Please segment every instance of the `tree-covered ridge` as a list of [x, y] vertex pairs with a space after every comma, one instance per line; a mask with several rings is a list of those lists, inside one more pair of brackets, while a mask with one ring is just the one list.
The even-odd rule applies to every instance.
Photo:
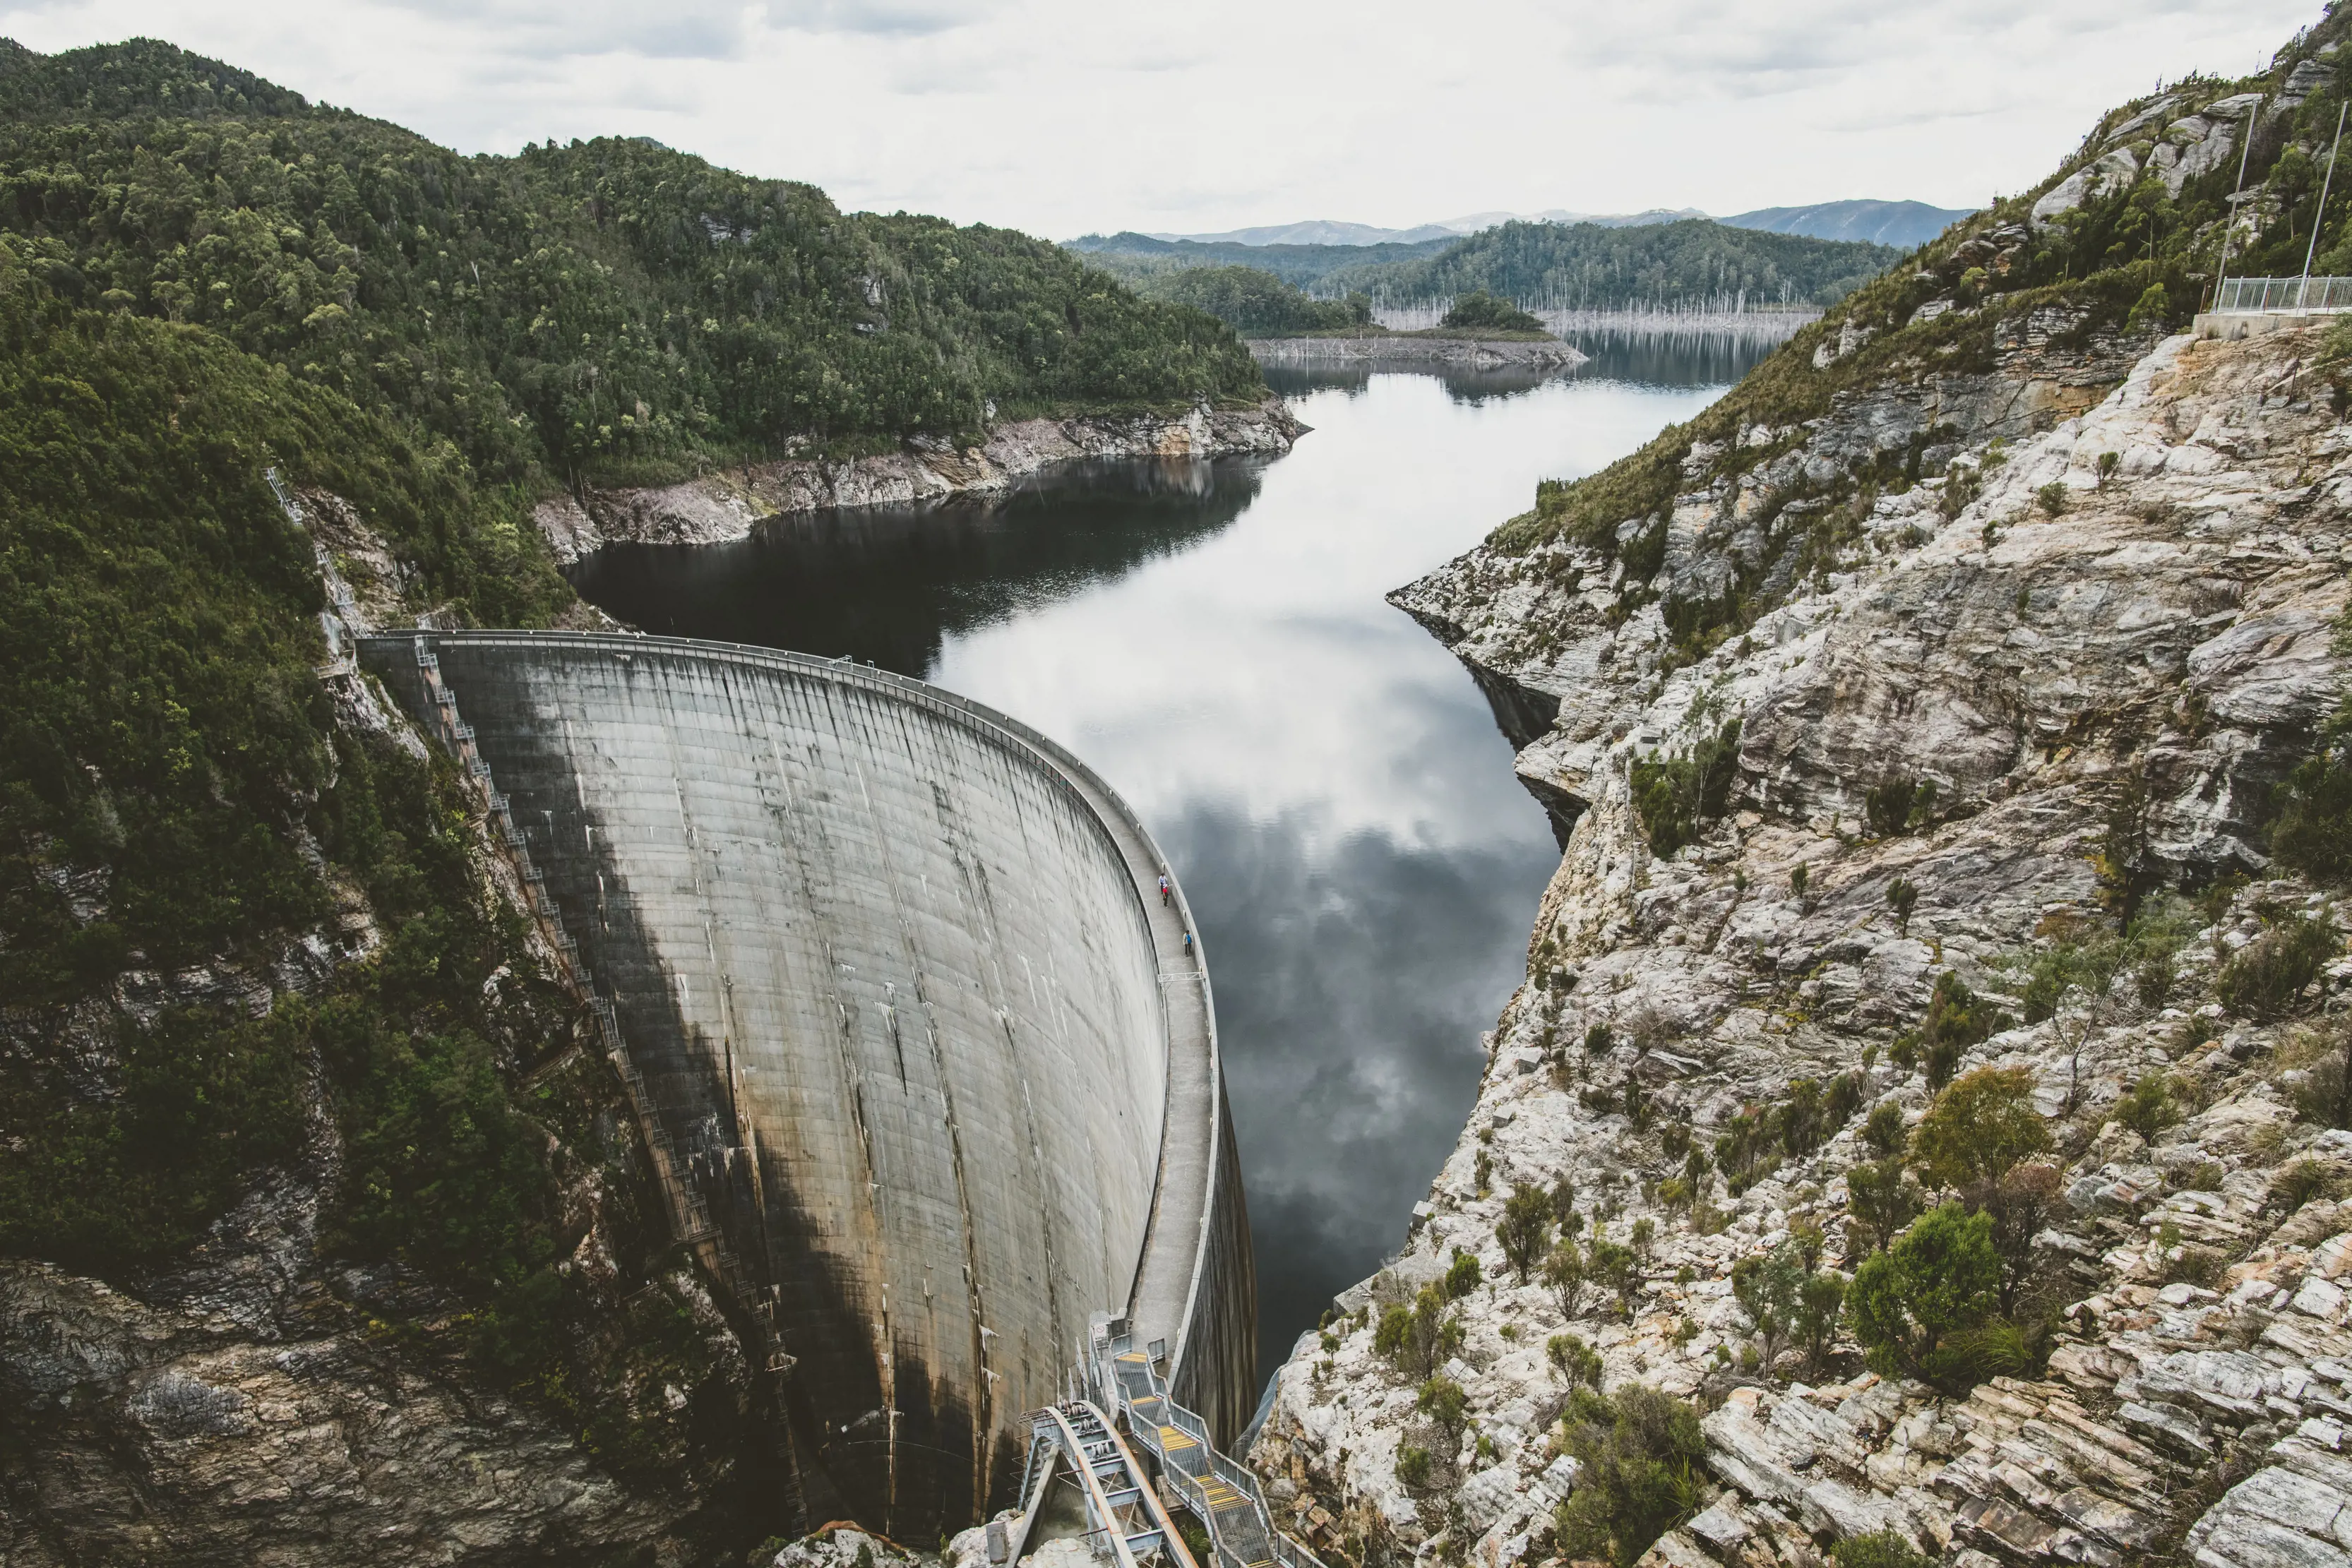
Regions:
[[1234, 241], [1162, 240], [1128, 230], [1110, 235], [1091, 235], [1066, 243], [1065, 248], [1083, 255], [1096, 267], [1130, 281], [1195, 267], [1245, 267], [1271, 273], [1293, 285], [1308, 287], [1337, 270], [1370, 264], [1409, 261], [1436, 256], [1459, 241], [1447, 236], [1412, 243], [1388, 242], [1370, 246], [1293, 244], [1251, 245]]
[[1515, 222], [1464, 237], [1433, 256], [1400, 263], [1370, 263], [1336, 268], [1324, 279], [1324, 287], [1364, 290], [1380, 298], [1402, 300], [1446, 298], [1479, 289], [1525, 304], [1569, 309], [1622, 309], [1745, 300], [1748, 305], [1828, 304], [1894, 262], [1900, 253], [1889, 247], [1735, 228], [1706, 220], [1623, 227]]
[[1276, 274], [1246, 266], [1189, 267], [1147, 275], [1134, 281], [1135, 291], [1147, 297], [1180, 303], [1217, 317], [1245, 339], [1343, 329], [1365, 325], [1370, 319], [1370, 300], [1360, 294], [1337, 300], [1317, 300]]
[[[2347, 90], [2345, 55], [2333, 47], [2352, 29], [2336, 5], [2323, 21], [2281, 51], [2268, 72], [2239, 81], [2194, 77], [2106, 114], [2074, 155], [2041, 184], [1973, 215], [1845, 298], [1693, 421], [1667, 428], [1644, 447], [1586, 478], [1538, 485], [1534, 508], [1501, 526], [1489, 542], [1516, 554], [1561, 534], [1609, 549], [1625, 521], [1664, 516], [1676, 493], [1775, 456], [1786, 444], [1740, 447], [1738, 433], [1763, 428], [1798, 439], [1802, 423], [1826, 414], [1835, 395], [1927, 374], [1990, 370], [2001, 338], [2043, 309], [2079, 344], [2102, 332], [2154, 332], [2183, 325], [2208, 297], [2222, 259], [2223, 219], [2231, 207], [2247, 106], [2258, 108], [2227, 270], [2233, 276], [2296, 274], [2316, 220], [2324, 223], [2316, 268], [2352, 270], [2352, 182], [2338, 177], [2324, 219], [2316, 211], [2325, 183], [2317, 174]], [[2155, 151], [2220, 135], [2227, 155], [2167, 163]], [[2037, 203], [2079, 174], [2085, 184], [2076, 204], [2035, 214]], [[1711, 449], [1698, 474], [1684, 467], [1702, 443]], [[1755, 601], [1736, 610], [1746, 620], [1770, 606]], [[2231, 114], [2202, 112], [2235, 99]]]
[[82, 304], [208, 326], [309, 380], [415, 423], [448, 443], [486, 478], [526, 482], [651, 477], [795, 450], [858, 451], [918, 432], [968, 435], [997, 417], [1263, 396], [1262, 379], [1231, 331], [1197, 311], [1144, 299], [1054, 246], [1015, 233], [905, 215], [842, 214], [813, 186], [740, 175], [639, 139], [533, 147], [516, 158], [462, 157], [396, 127], [325, 107], [163, 44], [143, 41], [44, 57], [18, 52], [0, 79], [0, 232], [23, 235], [33, 265], [59, 293]]
[[[588, 1278], [562, 1269], [585, 1223], [558, 1188], [601, 1180], [625, 1281], [666, 1270], [660, 1218], [635, 1209], [631, 1148], [602, 1129], [617, 1089], [593, 1052], [527, 1091], [521, 1075], [565, 1052], [580, 1027], [575, 1002], [531, 956], [520, 918], [485, 887], [472, 807], [454, 768], [338, 722], [314, 667], [324, 656], [312, 543], [278, 505], [265, 471], [343, 496], [416, 573], [415, 595], [464, 620], [533, 626], [570, 601], [509, 491], [481, 492], [448, 451], [201, 328], [70, 306], [0, 238], [0, 1255], [41, 1258], [133, 1288], [174, 1265], [272, 1171], [322, 1186], [321, 1252], [398, 1274], [405, 1305], [369, 1304], [378, 1330], [530, 1394], [616, 1467], [663, 1462], [661, 1424], [620, 1418], [622, 1391], [648, 1378], [696, 1387], [698, 1350], [679, 1347], [666, 1297], [632, 1298], [626, 1326]], [[208, 988], [220, 976], [270, 977], [268, 1011]], [[24, 1411], [0, 1412], [0, 1443], [25, 1440]], [[311, 970], [290, 987], [278, 969], [289, 953]], [[333, 1128], [334, 1160], [314, 1155], [322, 1125]]]

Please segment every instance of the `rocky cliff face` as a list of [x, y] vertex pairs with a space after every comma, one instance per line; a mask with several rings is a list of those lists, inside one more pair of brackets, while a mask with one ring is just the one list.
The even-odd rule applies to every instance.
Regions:
[[566, 565], [612, 542], [714, 543], [747, 538], [755, 524], [769, 517], [835, 507], [903, 504], [964, 493], [993, 493], [1049, 466], [1087, 458], [1213, 455], [1286, 452], [1304, 429], [1276, 398], [1255, 409], [1225, 410], [1199, 406], [1181, 418], [1099, 416], [1015, 422], [999, 426], [982, 445], [960, 448], [943, 441], [919, 437], [898, 454], [842, 461], [788, 459], [719, 471], [673, 486], [593, 491], [543, 501], [534, 514], [555, 558]]
[[[2315, 394], [2313, 331], [2234, 344], [2074, 333], [2027, 319], [1987, 371], [1887, 379], [1794, 430], [1748, 425], [1730, 440], [1767, 455], [1727, 474], [1717, 449], [1691, 452], [1648, 580], [1614, 551], [1561, 538], [1514, 555], [1486, 546], [1395, 596], [1465, 659], [1522, 730], [1518, 773], [1555, 813], [1566, 847], [1531, 939], [1528, 979], [1500, 1019], [1476, 1108], [1400, 1255], [1293, 1356], [1253, 1457], [1315, 1542], [1349, 1552], [1427, 1551], [1494, 1567], [1557, 1555], [1552, 1511], [1578, 1477], [1549, 1435], [1570, 1389], [1547, 1342], [1570, 1331], [1598, 1348], [1608, 1388], [1643, 1381], [1703, 1406], [1706, 1505], [1652, 1549], [1652, 1563], [1816, 1563], [1836, 1540], [1890, 1529], [1942, 1561], [2129, 1563], [2194, 1550], [2204, 1563], [2344, 1562], [2335, 1521], [2352, 1500], [2346, 1288], [2352, 1213], [2337, 1204], [2352, 1138], [2297, 1112], [2315, 1061], [2342, 1048], [2340, 942], [2314, 991], [2273, 1011], [2217, 1001], [2216, 976], [2263, 934], [2334, 901], [2268, 865], [2262, 830], [2272, 791], [2336, 701], [2352, 525], [2352, 434]], [[1758, 1367], [1731, 1269], [1819, 1226], [1825, 1269], [1853, 1269], [1873, 1245], [1847, 1205], [1867, 1111], [1888, 1103], [1916, 1124], [1931, 1091], [1897, 1032], [1916, 1029], [1948, 972], [2009, 1016], [1940, 1071], [2023, 1067], [2061, 1173], [2026, 1268], [2055, 1337], [1963, 1396], [1864, 1371], [1853, 1341]], [[1620, 1303], [1561, 1296], [1507, 1265], [1496, 1229], [1512, 1193], [1565, 1181], [1596, 1236], [1640, 1253]], [[1372, 1345], [1380, 1312], [1445, 1275], [1458, 1253], [1476, 1257], [1484, 1281], [1453, 1302], [1464, 1336], [1444, 1368], [1468, 1394], [1466, 1420], [1441, 1427], [1416, 1407], [1417, 1379]], [[2207, 891], [2169, 905], [2180, 945], [2160, 965], [2032, 998], [2031, 965], [2160, 884]], [[1759, 1162], [1736, 1151], [1690, 1188], [1686, 1157], [1792, 1090], [1851, 1082], [1821, 1133]], [[1747, 570], [1778, 573], [1777, 607], [1702, 653], [1668, 617]], [[1634, 793], [1680, 758], [1697, 783], [1682, 845], [1661, 856]], [[2116, 1121], [2127, 1088], [2168, 1073], [2182, 1120]], [[1929, 475], [1808, 502], [1908, 451]], [[1772, 541], [1837, 505], [1847, 510], [1801, 553]], [[1426, 1474], [1399, 1479], [1403, 1448], [1433, 1450]]]
[[[700, 1277], [675, 1253], [623, 1086], [599, 1054], [558, 1029], [550, 1036], [505, 1042], [499, 1067], [536, 1123], [572, 1254], [557, 1265], [574, 1354], [562, 1372], [501, 1380], [468, 1347], [474, 1304], [398, 1259], [359, 1262], [332, 1235], [346, 1155], [316, 1046], [303, 1099], [310, 1135], [299, 1158], [264, 1176], [191, 1254], [161, 1270], [105, 1281], [33, 1260], [0, 1259], [0, 1563], [29, 1568], [91, 1563], [487, 1563], [544, 1560], [732, 1562], [761, 1534], [764, 1447], [752, 1418], [756, 1382], [735, 1330]], [[75, 1093], [100, 1098], [122, 1092], [117, 1026], [197, 1004], [258, 1017], [331, 992], [341, 976], [382, 956], [385, 938], [364, 894], [345, 886], [335, 918], [264, 964], [229, 958], [169, 974], [136, 968], [62, 1017], [0, 1007], [0, 1051], [67, 1066]], [[329, 663], [320, 668], [346, 735], [386, 740], [422, 758], [426, 742], [343, 658], [342, 632], [415, 618], [415, 577], [343, 499], [313, 490], [298, 504], [328, 588]], [[477, 810], [467, 825], [478, 897], [523, 911], [525, 890]], [[545, 973], [560, 970], [558, 955], [525, 924], [524, 948]], [[88, 918], [103, 914], [105, 887], [89, 887]]]

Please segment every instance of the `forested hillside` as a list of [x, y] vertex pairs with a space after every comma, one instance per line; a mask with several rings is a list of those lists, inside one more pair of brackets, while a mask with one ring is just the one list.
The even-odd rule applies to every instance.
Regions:
[[[323, 684], [317, 546], [271, 494], [268, 469], [389, 555], [374, 589], [446, 622], [544, 626], [575, 607], [530, 520], [530, 503], [557, 487], [677, 476], [736, 458], [894, 447], [909, 433], [964, 435], [1017, 414], [1263, 398], [1263, 382], [1232, 330], [1201, 311], [1145, 299], [1053, 246], [1008, 231], [840, 213], [813, 187], [740, 176], [647, 142], [614, 140], [473, 159], [154, 41], [41, 57], [0, 40], [0, 1283], [100, 1276], [127, 1312], [150, 1310], [165, 1281], [282, 1235], [270, 1278], [303, 1295], [304, 1333], [368, 1343], [374, 1364], [511, 1390], [605, 1472], [710, 1487], [742, 1461], [743, 1376], [724, 1324], [677, 1269], [657, 1207], [639, 1207], [640, 1150], [602, 1052], [580, 1050], [580, 1009], [492, 886], [475, 802], [453, 768], [340, 709]], [[25, 1398], [0, 1372], [0, 1453], [69, 1454], [65, 1406]], [[736, 1504], [708, 1489], [652, 1511], [665, 1520]], [[309, 1385], [365, 1405], [360, 1385], [311, 1363]]]
[[1246, 338], [1333, 330], [1362, 326], [1370, 320], [1370, 300], [1359, 293], [1341, 299], [1317, 299], [1274, 273], [1249, 267], [1223, 266], [1182, 268], [1144, 275], [1133, 286], [1143, 296], [1180, 303], [1215, 316]]
[[1196, 311], [1143, 300], [1054, 246], [1015, 233], [908, 215], [843, 214], [814, 187], [737, 174], [640, 139], [530, 147], [518, 157], [463, 157], [392, 125], [327, 107], [218, 63], [144, 40], [45, 57], [0, 45], [0, 232], [20, 235], [29, 265], [66, 298], [87, 306], [209, 326], [242, 347], [444, 438], [487, 480], [656, 478], [755, 455], [874, 449], [915, 431], [969, 434], [992, 417], [1263, 395], [1257, 372], [1229, 330]]
[[1344, 267], [1417, 260], [1435, 256], [1460, 242], [1451, 236], [1411, 243], [1253, 245], [1235, 241], [1162, 240], [1129, 231], [1109, 235], [1088, 235], [1067, 243], [1065, 248], [1080, 254], [1097, 267], [1129, 281], [1199, 267], [1244, 267], [1270, 273], [1299, 287], [1312, 287], [1327, 276]]
[[1481, 288], [1530, 306], [1575, 309], [1614, 309], [1717, 304], [1744, 296], [1748, 305], [1829, 304], [1891, 265], [1902, 255], [1893, 247], [1737, 229], [1704, 219], [1629, 227], [1514, 222], [1465, 237], [1432, 257], [1393, 264], [1368, 264], [1335, 268], [1322, 279], [1323, 289], [1361, 289], [1382, 300], [1430, 300]]

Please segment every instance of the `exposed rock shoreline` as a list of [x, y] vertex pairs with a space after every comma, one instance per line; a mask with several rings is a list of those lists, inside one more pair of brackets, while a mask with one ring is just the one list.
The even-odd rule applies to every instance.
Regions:
[[1357, 337], [1309, 337], [1248, 340], [1248, 349], [1260, 364], [1438, 364], [1465, 369], [1530, 368], [1571, 368], [1587, 362], [1589, 356], [1563, 341], [1450, 339], [1397, 335]]
[[705, 544], [740, 540], [768, 517], [840, 507], [905, 504], [966, 493], [989, 495], [1053, 465], [1091, 458], [1192, 457], [1283, 453], [1307, 430], [1276, 397], [1253, 409], [1196, 407], [1181, 418], [1092, 416], [1023, 421], [999, 426], [981, 446], [962, 447], [919, 437], [899, 453], [843, 461], [789, 459], [719, 470], [676, 486], [594, 490], [542, 500], [533, 514], [558, 562], [568, 565], [614, 542]]
[[[1475, 1108], [1399, 1255], [1293, 1353], [1252, 1458], [1293, 1526], [1334, 1552], [1437, 1555], [1489, 1568], [1559, 1559], [1552, 1516], [1579, 1473], [1547, 1436], [1570, 1391], [1545, 1345], [1568, 1331], [1599, 1350], [1609, 1390], [1639, 1381], [1700, 1404], [1707, 1448], [1705, 1506], [1651, 1549], [1651, 1568], [1820, 1564], [1836, 1540], [1890, 1530], [1945, 1563], [2345, 1563], [2334, 1521], [2352, 1507], [2351, 1137], [2296, 1113], [2352, 982], [2339, 945], [2311, 999], [2268, 1019], [2219, 1005], [2220, 969], [2280, 920], [2334, 912], [2332, 896], [2269, 868], [2261, 827], [2267, 797], [2336, 702], [2347, 669], [2335, 644], [2352, 566], [2352, 434], [2306, 374], [2316, 332], [2239, 341], [2018, 343], [1991, 374], [1851, 394], [1772, 460], [1725, 479], [1695, 450], [1653, 587], [1565, 539], [1513, 557], [1485, 546], [1395, 595], [1517, 713], [1517, 770], [1562, 825], [1566, 847], [1530, 939], [1528, 978], [1501, 1015]], [[1844, 1213], [1861, 1114], [1736, 1192], [1708, 1179], [1709, 1224], [1666, 1193], [1663, 1128], [1686, 1127], [1706, 1150], [1743, 1109], [1855, 1072], [1861, 1111], [1892, 1101], [1916, 1124], [1931, 1099], [1921, 1071], [1889, 1054], [1948, 971], [2009, 1015], [1957, 1064], [2027, 1069], [2064, 1193], [2033, 1246], [2036, 1286], [2063, 1304], [2045, 1360], [1958, 1396], [1867, 1372], [1851, 1338], [1817, 1364], [1748, 1368], [1730, 1269], [1819, 1224], [1826, 1267], [1853, 1270], [1870, 1247]], [[1744, 632], [1697, 659], [1677, 656], [1659, 601], [1701, 595], [1777, 521], [1757, 503], [1775, 486], [1854, 470], [1934, 431], [1933, 476], [1876, 495], [1853, 538]], [[2146, 872], [2194, 889], [2235, 870], [2256, 880], [2179, 910], [2189, 925], [2166, 986], [2075, 993], [2023, 1024], [2025, 964], [2105, 916], [2116, 821], [2133, 821]], [[1507, 1265], [1496, 1229], [1512, 1191], [1568, 1178], [1596, 1234], [1647, 1250], [1622, 1312], [1590, 1291], [1575, 1311]], [[1465, 1337], [1442, 1368], [1469, 1396], [1452, 1441], [1416, 1407], [1417, 1380], [1372, 1345], [1380, 1312], [1442, 1277], [1458, 1252], [1476, 1257], [1484, 1281], [1454, 1303]], [[1727, 808], [1673, 854], [1654, 856], [1632, 793], [1635, 765], [1689, 753], [1739, 720]], [[2176, 1082], [2183, 1119], [2145, 1139], [2111, 1118], [2129, 1086], [2159, 1071]], [[1872, 823], [1870, 790], [1895, 779], [1937, 786], [1918, 820]], [[2308, 1196], [2275, 1181], [2301, 1159], [2328, 1179]], [[1419, 1481], [1399, 1478], [1406, 1445], [1435, 1450]], [[1899, 919], [1889, 896], [1899, 877], [1917, 900]]]

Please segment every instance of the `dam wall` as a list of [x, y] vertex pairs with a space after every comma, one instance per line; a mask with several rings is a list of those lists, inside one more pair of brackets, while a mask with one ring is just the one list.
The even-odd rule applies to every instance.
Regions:
[[779, 1511], [800, 1527], [851, 1517], [902, 1542], [929, 1542], [1014, 1500], [1032, 1408], [1055, 1399], [1084, 1349], [1090, 1313], [1124, 1311], [1139, 1343], [1161, 1341], [1170, 1385], [1229, 1439], [1255, 1406], [1255, 1280], [1205, 968], [1180, 894], [1162, 904], [1160, 852], [1110, 789], [1050, 740], [987, 708], [872, 668], [733, 645], [576, 633], [416, 632], [365, 639], [362, 661], [482, 779], [582, 985], [604, 1016], [672, 1201], [672, 1224], [721, 1279], [733, 1312], [773, 1354], [769, 1397], [796, 1492]]

